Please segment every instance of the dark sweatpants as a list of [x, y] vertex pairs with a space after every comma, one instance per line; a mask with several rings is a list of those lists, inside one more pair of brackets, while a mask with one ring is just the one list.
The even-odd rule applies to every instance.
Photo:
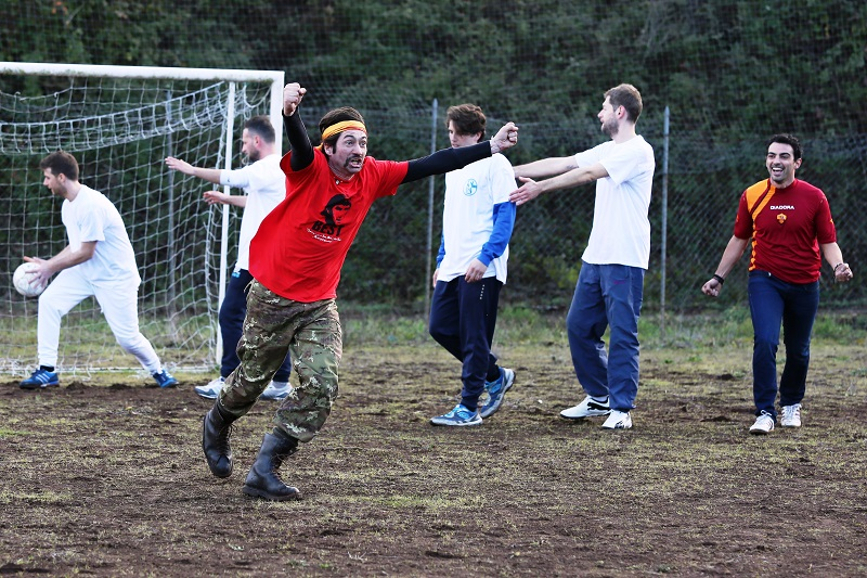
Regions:
[[462, 375], [462, 404], [472, 410], [477, 408], [479, 396], [484, 392], [485, 381], [492, 381], [498, 377], [497, 357], [490, 351], [496, 324], [499, 293], [503, 284], [493, 276], [474, 283], [467, 283], [462, 276], [447, 282], [438, 280], [432, 297], [429, 328], [429, 332], [432, 337], [463, 364]]

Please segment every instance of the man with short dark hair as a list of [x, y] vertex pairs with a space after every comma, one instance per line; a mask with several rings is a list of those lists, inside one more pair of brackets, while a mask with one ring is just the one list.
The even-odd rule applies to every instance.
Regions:
[[[608, 416], [602, 428], [615, 430], [632, 428], [633, 421], [631, 414], [638, 391], [639, 371], [638, 323], [643, 297], [643, 279], [649, 263], [650, 239], [649, 207], [655, 163], [653, 149], [634, 129], [644, 106], [639, 92], [633, 85], [621, 84], [605, 92], [602, 108], [597, 117], [601, 123], [601, 129], [611, 140], [573, 156], [549, 158], [516, 167], [515, 174], [524, 184], [509, 197], [519, 205], [547, 192], [570, 188], [596, 181], [596, 193], [593, 224], [566, 323], [573, 365], [577, 377], [587, 395], [581, 403], [560, 413], [565, 419], [582, 419], [595, 416]], [[608, 352], [602, 339], [606, 328], [610, 329]], [[531, 179], [551, 177], [537, 182]]]
[[[238, 245], [238, 258], [230, 278], [219, 313], [219, 321], [223, 351], [219, 376], [206, 385], [194, 387], [194, 391], [203, 398], [216, 399], [228, 376], [240, 363], [236, 350], [246, 312], [247, 289], [252, 279], [249, 269], [249, 245], [262, 220], [285, 196], [285, 178], [279, 166], [281, 150], [277, 147], [274, 127], [267, 116], [259, 115], [246, 120], [242, 136], [242, 152], [251, 163], [239, 169], [231, 170], [200, 168], [173, 157], [166, 157], [166, 164], [170, 168], [214, 183], [244, 189], [244, 195], [229, 195], [216, 190], [204, 192], [203, 197], [209, 205], [224, 204], [243, 208]], [[282, 365], [261, 395], [261, 399], [280, 400], [287, 396], [290, 388], [288, 383], [291, 371], [291, 359], [287, 356]]]
[[[286, 178], [286, 197], [263, 221], [251, 244], [251, 273], [255, 279], [250, 289], [243, 335], [239, 344], [240, 366], [226, 379], [226, 386], [203, 421], [203, 449], [211, 472], [218, 477], [229, 477], [233, 467], [229, 436], [231, 424], [250, 410], [288, 352], [292, 353], [299, 384], [281, 404], [275, 415], [273, 432], [265, 435], [257, 457], [245, 481], [243, 492], [253, 497], [279, 501], [297, 499], [300, 491], [283, 483], [276, 473], [281, 464], [298, 449], [299, 442], [308, 442], [316, 436], [330, 413], [338, 388], [338, 367], [342, 352], [342, 333], [336, 305], [336, 289], [345, 257], [373, 201], [396, 193], [399, 184], [451, 171], [515, 145], [518, 128], [508, 122], [491, 141], [460, 149], [447, 149], [414, 161], [383, 161], [367, 156], [368, 134], [362, 115], [352, 107], [341, 107], [325, 114], [319, 124], [323, 142], [314, 149], [297, 109], [307, 91], [296, 82], [284, 86], [284, 121], [292, 150], [280, 162]], [[337, 195], [342, 195], [340, 216], [326, 223], [322, 212]]]
[[797, 138], [789, 134], [776, 134], [767, 142], [766, 163], [769, 177], [747, 188], [741, 195], [734, 230], [713, 277], [702, 286], [702, 293], [717, 298], [727, 276], [751, 242], [752, 252], [749, 267], [749, 302], [754, 333], [753, 361], [753, 387], [756, 420], [749, 430], [751, 434], [765, 435], [773, 431], [778, 413], [775, 408], [777, 393], [776, 357], [782, 322], [787, 359], [779, 384], [779, 400], [782, 416], [780, 422], [783, 427], [801, 427], [801, 403], [805, 395], [812, 329], [818, 309], [822, 256], [832, 266], [836, 282], [847, 282], [854, 276], [836, 241], [836, 230], [825, 194], [817, 187], [796, 178], [795, 173], [802, 163], [801, 145]]
[[22, 389], [39, 389], [59, 385], [58, 375], [55, 371], [58, 356], [61, 319], [73, 308], [86, 298], [93, 296], [97, 301], [119, 345], [138, 360], [161, 388], [173, 387], [179, 382], [164, 369], [152, 345], [140, 332], [138, 314], [138, 288], [141, 282], [133, 249], [122, 218], [113, 203], [104, 195], [79, 182], [79, 167], [76, 159], [69, 153], [61, 151], [47, 155], [40, 163], [44, 178], [43, 183], [54, 195], [63, 199], [61, 214], [68, 238], [68, 246], [48, 260], [25, 256], [24, 260], [38, 265], [31, 273], [38, 285], [46, 285], [53, 274], [59, 273], [39, 297], [37, 338], [39, 366], [30, 377], [19, 383]]
[[[515, 223], [515, 206], [507, 197], [515, 183], [512, 166], [503, 154], [496, 154], [446, 174], [442, 240], [433, 279], [435, 289], [431, 303], [429, 334], [463, 364], [461, 401], [449, 412], [431, 419], [431, 424], [438, 426], [475, 426], [498, 411], [515, 378], [514, 370], [500, 367], [491, 349], [496, 324], [499, 293], [507, 278], [508, 245]], [[448, 108], [446, 121], [451, 147], [458, 148], [477, 144], [485, 136], [486, 117], [480, 107], [469, 103]], [[480, 397], [486, 393], [488, 400], [479, 408]]]

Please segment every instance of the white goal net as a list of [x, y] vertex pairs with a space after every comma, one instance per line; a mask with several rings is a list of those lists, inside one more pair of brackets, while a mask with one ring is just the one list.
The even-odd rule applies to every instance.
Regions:
[[[134, 248], [142, 281], [139, 293], [139, 315], [142, 333], [152, 342], [169, 370], [210, 370], [216, 366], [220, 349], [217, 314], [227, 267], [234, 263], [240, 214], [224, 206], [207, 206], [201, 195], [215, 185], [167, 169], [164, 158], [172, 155], [200, 167], [229, 168], [238, 164], [240, 127], [249, 116], [269, 114], [281, 136], [280, 102], [283, 72], [0, 63], [0, 194], [3, 200], [0, 216], [0, 373], [25, 375], [36, 366], [37, 300], [21, 297], [12, 287], [12, 274], [25, 256], [52, 257], [67, 244], [59, 202], [43, 185], [39, 161], [47, 154], [61, 149], [74, 155], [81, 166], [80, 182], [105, 194], [121, 212]], [[58, 369], [66, 374], [106, 370], [140, 369], [135, 359], [118, 347], [94, 299], [88, 299], [71, 311], [63, 321]]]

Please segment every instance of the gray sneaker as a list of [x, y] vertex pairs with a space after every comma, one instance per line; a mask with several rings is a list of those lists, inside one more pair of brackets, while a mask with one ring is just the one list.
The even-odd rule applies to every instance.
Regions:
[[194, 392], [201, 397], [205, 399], [216, 399], [225, 384], [225, 380], [222, 376], [213, 380], [206, 385], [194, 387]]
[[260, 399], [265, 400], [283, 400], [289, 395], [293, 388], [286, 382], [271, 381], [271, 383], [266, 388], [260, 396]]
[[781, 426], [794, 428], [801, 427], [802, 424], [801, 419], [801, 403], [791, 405], [782, 407], [782, 414], [780, 422]]

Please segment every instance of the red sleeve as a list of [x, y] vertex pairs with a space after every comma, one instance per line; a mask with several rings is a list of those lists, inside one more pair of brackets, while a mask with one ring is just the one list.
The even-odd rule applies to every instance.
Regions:
[[379, 185], [376, 189], [376, 198], [380, 198], [396, 194], [398, 186], [402, 183], [407, 173], [409, 164], [408, 161], [380, 161], [369, 157], [364, 162], [372, 161], [379, 176]]
[[818, 243], [823, 244], [833, 243], [837, 241], [835, 224], [834, 224], [827, 199], [825, 195], [821, 192], [821, 199], [816, 212], [816, 235]]
[[740, 198], [736, 220], [734, 227], [733, 235], [740, 239], [747, 239], [752, 237], [754, 230], [754, 226], [753, 221], [747, 206], [747, 198], [746, 191], [744, 191]]

